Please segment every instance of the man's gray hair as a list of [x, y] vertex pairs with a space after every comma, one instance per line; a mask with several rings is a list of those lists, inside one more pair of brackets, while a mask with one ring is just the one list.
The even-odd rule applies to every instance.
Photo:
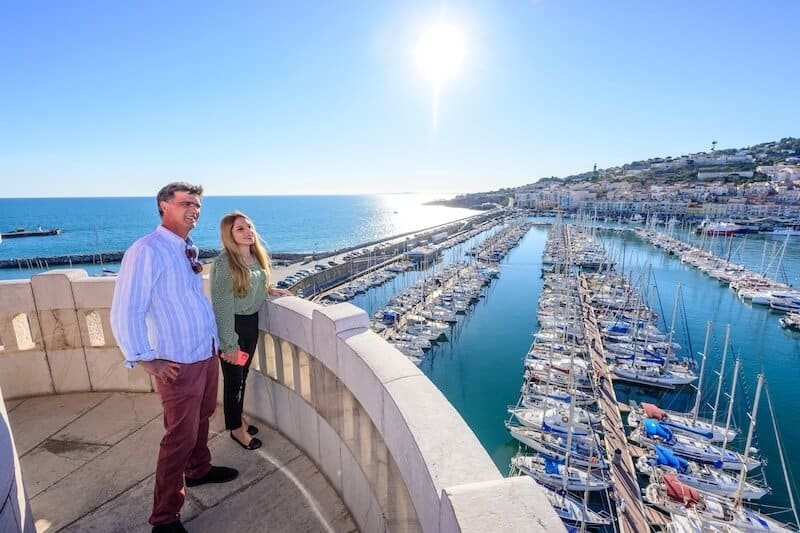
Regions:
[[169, 202], [174, 196], [175, 192], [185, 192], [202, 197], [203, 189], [202, 185], [194, 185], [187, 182], [179, 181], [177, 182], [172, 182], [161, 188], [157, 195], [157, 204], [159, 215], [163, 217], [163, 211], [159, 205], [163, 201]]

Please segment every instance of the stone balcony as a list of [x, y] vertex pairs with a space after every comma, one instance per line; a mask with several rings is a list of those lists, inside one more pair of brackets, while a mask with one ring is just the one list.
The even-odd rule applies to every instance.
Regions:
[[[326, 308], [298, 298], [283, 298], [266, 304], [260, 315], [261, 340], [248, 387], [245, 411], [263, 423], [265, 450], [255, 461], [216, 428], [211, 444], [219, 463], [243, 464], [248, 485], [232, 487], [230, 493], [187, 500], [190, 531], [220, 530], [213, 524], [233, 524], [237, 519], [276, 524], [273, 531], [298, 531], [296, 523], [267, 518], [284, 512], [301, 521], [300, 530], [468, 532], [565, 530], [539, 489], [528, 477], [504, 479], [466, 423], [433, 384], [399, 352], [369, 330], [365, 312], [347, 303]], [[0, 526], [17, 523], [20, 531], [31, 510], [37, 529], [55, 531], [65, 528], [103, 530], [104, 519], [145, 521], [150, 507], [151, 480], [160, 419], [151, 378], [139, 368], [126, 370], [108, 324], [114, 278], [90, 278], [81, 270], [60, 270], [36, 276], [29, 280], [0, 282], [0, 387], [11, 412], [4, 412], [0, 432], [0, 458], [12, 476], [8, 484], [0, 477], [0, 497], [13, 503], [2, 508]], [[52, 520], [38, 500], [45, 493], [55, 506], [77, 499], [70, 491], [86, 482], [84, 475], [113, 480], [120, 470], [133, 470], [136, 484], [118, 489], [114, 496], [79, 508], [80, 515]], [[129, 445], [134, 453], [119, 461], [101, 461], [81, 455], [70, 465], [63, 442], [105, 448], [87, 452], [102, 457], [141, 431], [150, 431], [148, 438]], [[103, 424], [77, 423], [98, 409], [111, 411], [103, 416], [126, 429], [143, 422], [125, 438], [112, 443]], [[104, 398], [73, 422], [68, 412], [47, 407], [49, 401], [72, 402], [74, 398]], [[269, 496], [278, 471], [303, 497], [285, 499]], [[148, 407], [126, 424], [131, 398]], [[286, 453], [306, 465], [293, 471], [275, 467], [286, 464]], [[46, 452], [60, 457], [56, 473], [48, 471]], [[34, 421], [51, 419], [52, 434]], [[295, 506], [284, 510], [281, 501]]]

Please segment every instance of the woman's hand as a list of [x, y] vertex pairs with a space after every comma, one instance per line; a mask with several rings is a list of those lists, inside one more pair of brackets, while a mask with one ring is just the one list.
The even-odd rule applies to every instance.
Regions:
[[220, 358], [226, 362], [230, 364], [237, 364], [238, 356], [238, 351], [226, 352], [222, 351], [220, 354]]
[[292, 292], [287, 289], [273, 287], [268, 290], [269, 295], [277, 297], [294, 296]]

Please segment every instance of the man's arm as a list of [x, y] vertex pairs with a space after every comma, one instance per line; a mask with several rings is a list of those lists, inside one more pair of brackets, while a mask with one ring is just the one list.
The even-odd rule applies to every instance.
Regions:
[[155, 259], [151, 249], [137, 241], [124, 255], [116, 282], [110, 316], [111, 327], [118, 344], [126, 359], [125, 366], [131, 368], [138, 362], [156, 360], [156, 353], [149, 343], [146, 318], [151, 303], [152, 293], [158, 270], [154, 264]]

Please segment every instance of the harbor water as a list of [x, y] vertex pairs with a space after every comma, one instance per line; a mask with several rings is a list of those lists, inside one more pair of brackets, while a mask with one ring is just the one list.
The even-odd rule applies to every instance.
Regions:
[[[800, 334], [781, 328], [777, 320], [781, 314], [742, 302], [733, 291], [701, 272], [630, 233], [605, 232], [597, 236], [621, 265], [622, 253], [626, 257], [625, 272], [636, 283], [647, 270], [651, 306], [663, 316], [659, 324], [664, 332], [670, 327], [677, 284], [683, 288], [676, 324], [676, 340], [683, 346], [682, 353], [687, 356], [702, 351], [707, 320], [714, 323], [704, 381], [701, 414], [710, 416], [716, 390], [726, 324], [731, 323], [731, 338], [718, 421], [724, 424], [727, 402], [724, 392], [730, 389], [733, 361], [737, 356], [742, 362], [733, 419], [741, 431], [732, 447], [743, 447], [757, 374], [765, 374], [777, 426], [790, 472], [800, 472], [800, 454], [794, 453], [794, 444], [800, 437], [800, 406], [796, 401], [796, 391], [800, 378]], [[464, 316], [460, 316], [449, 341], [435, 346], [419, 366], [464, 417], [502, 472], [508, 472], [510, 460], [519, 447], [504, 427], [507, 406], [517, 402], [523, 374], [523, 361], [538, 325], [536, 317], [537, 302], [542, 289], [541, 268], [542, 253], [547, 236], [547, 228], [535, 226], [501, 264], [501, 275], [486, 291], [486, 296]], [[775, 512], [769, 506], [785, 508], [789, 505], [767, 399], [762, 395], [754, 444], [766, 462], [764, 473], [774, 493], [759, 501], [766, 513]], [[694, 400], [694, 388], [658, 392], [618, 383], [615, 388], [619, 402], [626, 403], [630, 399], [654, 402], [665, 408], [689, 410]], [[787, 274], [796, 277], [800, 262], [795, 259], [787, 264]], [[792, 243], [787, 257], [797, 258], [799, 243]], [[779, 515], [775, 518], [790, 520], [789, 514]], [[362, 294], [362, 304], [371, 296]]]

